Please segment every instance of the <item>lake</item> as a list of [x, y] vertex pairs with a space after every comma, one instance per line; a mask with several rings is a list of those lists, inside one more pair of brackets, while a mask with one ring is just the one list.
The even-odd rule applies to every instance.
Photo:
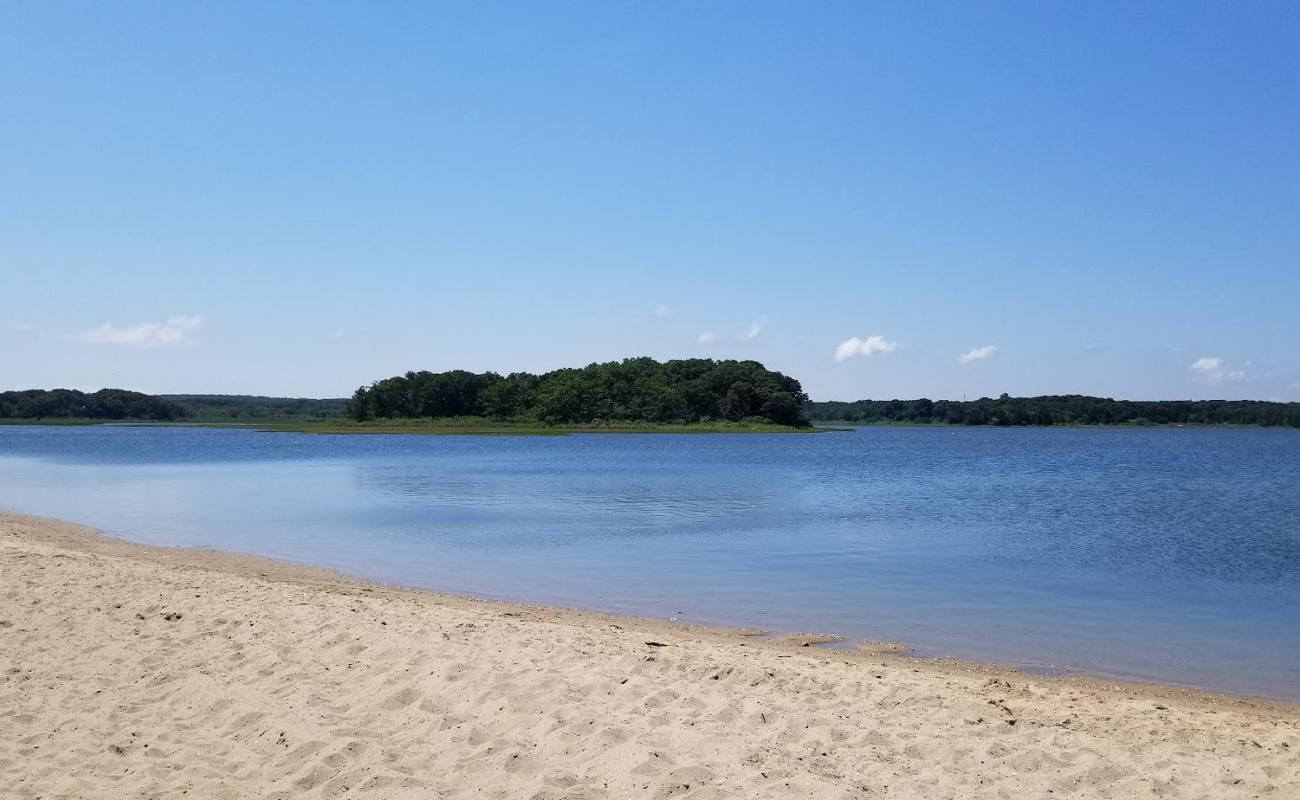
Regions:
[[850, 638], [906, 642], [919, 654], [1009, 662], [1031, 669], [1186, 684], [1229, 692], [1300, 700], [1300, 431], [1237, 429], [1018, 429], [879, 427], [817, 434], [599, 435], [508, 437], [308, 435], [203, 428], [0, 426], [0, 507], [85, 523], [134, 542], [227, 549], [334, 568], [381, 581], [442, 591], [787, 632], [830, 632]]

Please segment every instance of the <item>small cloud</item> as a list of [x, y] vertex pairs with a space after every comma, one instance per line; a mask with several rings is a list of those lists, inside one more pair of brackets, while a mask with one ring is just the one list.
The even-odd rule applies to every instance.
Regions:
[[985, 359], [995, 354], [999, 350], [995, 344], [975, 348], [959, 356], [959, 363], [963, 365], [976, 361]]
[[716, 333], [709, 331], [700, 334], [697, 338], [697, 343], [702, 346], [706, 346], [715, 342], [717, 338]]
[[897, 343], [878, 335], [872, 335], [863, 340], [855, 336], [841, 343], [837, 348], [834, 357], [837, 362], [843, 362], [855, 356], [869, 357], [876, 353], [891, 353], [897, 348]]
[[[1232, 367], [1220, 357], [1206, 357], [1197, 358], [1188, 368], [1193, 381], [1210, 384], [1219, 384], [1225, 382], [1236, 382], [1244, 379], [1246, 375], [1246, 369]], [[1246, 362], [1248, 366], [1254, 362]]]
[[669, 316], [673, 313], [671, 307], [661, 304], [654, 307], [653, 312], [656, 316]]
[[754, 320], [746, 330], [740, 333], [739, 338], [742, 340], [752, 340], [761, 334], [766, 322], [766, 317], [759, 317]]
[[162, 322], [145, 322], [121, 326], [106, 323], [82, 334], [81, 340], [88, 343], [146, 347], [166, 347], [180, 344], [192, 333], [202, 327], [202, 318], [197, 316], [173, 316]]

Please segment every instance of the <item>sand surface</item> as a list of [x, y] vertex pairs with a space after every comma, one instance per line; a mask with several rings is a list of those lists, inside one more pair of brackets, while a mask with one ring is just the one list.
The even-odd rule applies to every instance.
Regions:
[[8, 798], [346, 798], [985, 798], [1300, 798], [1300, 714], [1296, 705], [1232, 699], [1176, 690], [1044, 678], [866, 654], [844, 654], [756, 640], [734, 632], [384, 588], [323, 572], [228, 554], [141, 547], [107, 539], [78, 526], [0, 513], [0, 796]]

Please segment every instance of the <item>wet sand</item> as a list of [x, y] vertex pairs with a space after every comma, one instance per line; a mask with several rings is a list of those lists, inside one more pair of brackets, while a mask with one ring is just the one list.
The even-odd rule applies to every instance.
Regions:
[[0, 512], [0, 794], [6, 797], [537, 798], [674, 797], [709, 798], [1300, 797], [1300, 706], [1161, 687], [1029, 676], [1001, 667], [911, 660], [881, 651], [854, 652], [800, 646], [814, 637], [755, 638], [744, 632], [387, 588], [324, 571], [227, 553], [147, 547], [112, 540], [80, 526]]

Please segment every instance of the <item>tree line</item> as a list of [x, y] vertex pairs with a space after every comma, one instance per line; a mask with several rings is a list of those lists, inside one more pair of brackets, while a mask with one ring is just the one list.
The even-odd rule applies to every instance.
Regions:
[[209, 420], [328, 419], [344, 416], [346, 398], [328, 399], [290, 398], [238, 395], [181, 394], [177, 395], [158, 395], [162, 399], [179, 404], [183, 409], [186, 417], [198, 420]]
[[72, 419], [156, 421], [207, 420], [325, 419], [341, 417], [345, 412], [346, 399], [283, 398], [233, 395], [151, 395], [125, 390], [109, 388], [90, 393], [67, 389], [10, 391], [0, 393], [0, 419]]
[[791, 426], [806, 426], [801, 409], [808, 399], [798, 381], [753, 361], [698, 359], [659, 361], [644, 357], [551, 371], [540, 375], [520, 372], [503, 376], [493, 372], [477, 373], [460, 370], [437, 373], [417, 370], [359, 387], [347, 404], [347, 416], [358, 421], [380, 418], [429, 418], [475, 416], [550, 424], [584, 424], [613, 422], [693, 423], [720, 420], [765, 422]]
[[532, 375], [528, 373], [411, 372], [359, 388], [350, 399], [279, 398], [225, 395], [151, 395], [119, 389], [103, 389], [92, 393], [63, 389], [0, 392], [0, 419], [74, 419], [168, 421], [187, 420], [328, 419], [345, 415], [353, 419], [465, 417], [474, 416], [552, 424], [584, 424], [609, 422], [693, 423], [719, 420], [767, 422], [801, 427], [806, 421], [1009, 426], [1094, 425], [1235, 425], [1300, 427], [1300, 403], [1253, 401], [1133, 401], [1076, 395], [982, 398], [973, 401], [877, 400], [809, 402], [798, 381], [752, 361], [676, 360], [661, 363], [647, 357]]
[[127, 420], [168, 421], [185, 417], [186, 411], [180, 404], [138, 392], [107, 388], [91, 393], [67, 389], [10, 391], [0, 392], [0, 418], [20, 419], [71, 418], [109, 420]]
[[998, 398], [981, 398], [973, 401], [879, 400], [812, 402], [805, 406], [805, 415], [813, 421], [840, 421], [854, 423], [898, 423], [1009, 426], [1092, 425], [1162, 425], [1167, 424], [1281, 426], [1300, 427], [1300, 403], [1235, 400], [1134, 401], [1077, 395], [1058, 395], [1031, 397], [1011, 397], [1004, 393]]

